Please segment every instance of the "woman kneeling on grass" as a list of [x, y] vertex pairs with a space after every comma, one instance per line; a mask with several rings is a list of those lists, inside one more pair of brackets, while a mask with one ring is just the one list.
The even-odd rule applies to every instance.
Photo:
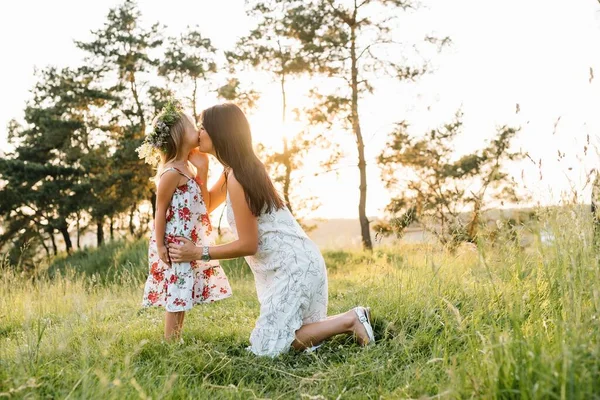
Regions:
[[179, 238], [181, 244], [175, 242], [168, 245], [170, 257], [175, 262], [205, 261], [244, 257], [253, 272], [260, 308], [260, 315], [250, 337], [250, 350], [257, 355], [276, 356], [287, 351], [292, 347], [297, 350], [311, 349], [334, 335], [345, 333], [354, 334], [361, 345], [375, 343], [369, 309], [364, 307], [357, 307], [341, 314], [327, 318], [328, 285], [325, 263], [319, 249], [308, 237], [289, 211], [276, 191], [263, 165], [253, 151], [250, 127], [244, 114], [235, 104], [222, 104], [203, 110], [199, 136], [199, 152], [191, 152], [190, 159], [198, 169], [208, 168], [208, 153], [216, 157], [225, 168], [223, 175], [204, 198], [210, 212], [225, 201], [227, 205], [227, 219], [238, 240], [218, 246], [198, 246], [184, 238]]

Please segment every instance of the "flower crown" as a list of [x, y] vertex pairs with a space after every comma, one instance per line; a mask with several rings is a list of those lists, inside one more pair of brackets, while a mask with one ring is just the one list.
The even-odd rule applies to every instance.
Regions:
[[172, 127], [181, 117], [182, 113], [182, 108], [180, 102], [174, 99], [170, 99], [156, 117], [153, 122], [151, 131], [146, 135], [142, 144], [136, 150], [140, 159], [144, 159], [147, 164], [156, 165], [159, 159], [158, 151], [166, 151], [165, 147]]

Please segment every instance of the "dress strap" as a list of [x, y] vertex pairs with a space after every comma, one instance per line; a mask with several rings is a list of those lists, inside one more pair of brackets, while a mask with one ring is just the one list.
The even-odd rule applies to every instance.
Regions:
[[160, 176], [162, 177], [163, 174], [170, 170], [175, 171], [184, 176], [190, 180], [194, 180], [186, 174], [177, 168], [173, 167], [168, 167], [161, 172]]

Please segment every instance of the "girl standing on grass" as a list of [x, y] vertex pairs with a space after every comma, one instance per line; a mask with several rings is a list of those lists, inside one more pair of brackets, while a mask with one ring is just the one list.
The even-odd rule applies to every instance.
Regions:
[[[199, 135], [192, 118], [182, 112], [179, 104], [171, 100], [154, 120], [151, 132], [146, 137], [144, 143], [138, 150], [140, 157], [151, 163], [160, 158], [156, 179], [157, 187], [156, 214], [149, 246], [149, 275], [146, 282], [143, 299], [143, 307], [157, 306], [165, 308], [166, 314], [165, 318], [164, 337], [168, 340], [180, 338], [185, 312], [197, 304], [213, 302], [231, 296], [231, 288], [224, 272], [217, 261], [171, 262], [166, 246], [173, 241], [175, 237], [183, 237], [198, 245], [214, 245], [212, 230], [202, 192], [208, 193], [205, 184], [207, 173], [207, 165], [203, 165], [203, 158], [194, 157], [193, 149], [199, 145]], [[196, 167], [197, 173], [194, 179], [187, 158]]]

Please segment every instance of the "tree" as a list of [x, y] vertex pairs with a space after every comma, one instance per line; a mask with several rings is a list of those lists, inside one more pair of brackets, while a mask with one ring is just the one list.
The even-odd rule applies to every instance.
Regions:
[[98, 147], [92, 134], [102, 130], [96, 115], [98, 110], [110, 99], [105, 92], [95, 86], [87, 68], [82, 67], [77, 69], [63, 69], [49, 68], [39, 73], [40, 78], [33, 90], [33, 99], [25, 110], [26, 127], [15, 123], [11, 124], [9, 140], [15, 147], [15, 153], [9, 156], [0, 166], [0, 174], [7, 183], [3, 189], [3, 199], [0, 214], [14, 222], [13, 227], [4, 235], [5, 239], [21, 233], [27, 236], [28, 229], [37, 230], [37, 239], [49, 255], [43, 232], [49, 237], [55, 255], [57, 250], [53, 232], [57, 230], [62, 234], [68, 253], [73, 248], [68, 228], [74, 219], [78, 227], [80, 213], [96, 206], [99, 201], [91, 201], [90, 192], [94, 187], [86, 171], [91, 157], [103, 164], [101, 169], [105, 170], [106, 153], [95, 155]]
[[147, 120], [147, 108], [140, 88], [144, 84], [140, 77], [143, 73], [148, 72], [158, 65], [158, 61], [150, 56], [151, 51], [162, 45], [159, 25], [155, 24], [148, 30], [139, 25], [141, 14], [133, 0], [126, 0], [122, 5], [109, 11], [103, 29], [92, 31], [94, 38], [91, 42], [76, 41], [77, 47], [89, 53], [86, 60], [104, 73], [109, 72], [115, 72], [118, 84], [111, 88], [116, 93], [123, 94], [120, 99], [122, 112], [136, 129], [127, 132], [132, 136], [143, 136], [146, 130]]
[[[11, 251], [11, 260], [14, 265], [19, 264], [16, 260], [20, 258], [19, 250], [24, 246], [35, 250], [39, 244], [45, 249], [47, 256], [51, 253], [45, 242], [49, 240], [52, 245], [53, 254], [57, 254], [58, 250], [55, 239], [54, 234], [57, 229], [65, 236], [64, 224], [69, 216], [66, 211], [57, 200], [58, 196], [65, 194], [65, 189], [78, 172], [74, 169], [32, 162], [18, 159], [0, 159], [0, 177], [5, 183], [0, 195], [0, 215], [6, 224], [4, 233], [0, 237], [0, 248], [4, 248], [9, 243], [13, 243]], [[71, 250], [70, 239], [66, 231], [65, 242], [67, 251]]]
[[[155, 195], [151, 182], [148, 178], [152, 173], [151, 167], [143, 163], [139, 158], [135, 150], [142, 142], [153, 111], [149, 89], [151, 89], [144, 78], [146, 74], [156, 74], [159, 62], [150, 55], [162, 45], [161, 29], [157, 23], [147, 29], [140, 24], [141, 15], [134, 1], [126, 0], [123, 4], [109, 11], [106, 21], [102, 29], [92, 31], [93, 39], [89, 42], [76, 41], [77, 46], [88, 53], [86, 61], [97, 72], [99, 81], [110, 82], [113, 78], [117, 83], [105, 89], [115, 99], [112, 103], [113, 127], [112, 131], [113, 147], [111, 151], [112, 162], [114, 167], [112, 179], [119, 183], [119, 201], [113, 210], [113, 214], [129, 210], [129, 233], [134, 234], [134, 216], [140, 202], [144, 200], [152, 200]], [[100, 213], [96, 217], [99, 230], [103, 224], [105, 216]], [[104, 234], [98, 234], [99, 239]]]
[[248, 111], [255, 108], [258, 100], [260, 96], [258, 92], [250, 88], [243, 87], [238, 78], [229, 78], [226, 83], [218, 88], [216, 92], [218, 97], [231, 102], [235, 102], [239, 107]]
[[416, 78], [424, 72], [424, 66], [409, 67], [403, 59], [390, 59], [388, 54], [405, 54], [404, 50], [392, 36], [395, 17], [399, 15], [398, 11], [412, 7], [412, 1], [392, 0], [370, 0], [341, 2], [332, 0], [314, 0], [309, 2], [296, 0], [291, 2], [286, 0], [287, 8], [286, 16], [290, 29], [286, 34], [303, 42], [303, 49], [311, 55], [309, 59], [311, 69], [337, 79], [341, 85], [331, 94], [323, 95], [320, 89], [317, 94], [320, 101], [313, 114], [316, 120], [330, 121], [336, 118], [345, 129], [351, 130], [356, 139], [359, 176], [359, 204], [358, 208], [363, 247], [367, 249], [372, 249], [369, 221], [366, 214], [367, 192], [367, 165], [365, 157], [365, 146], [359, 112], [360, 101], [366, 93], [372, 93], [374, 88], [369, 81], [376, 74], [386, 74], [403, 80]]
[[290, 211], [294, 213], [290, 194], [292, 182], [291, 178], [294, 168], [298, 168], [299, 156], [306, 152], [298, 147], [305, 142], [301, 140], [296, 140], [293, 149], [290, 145], [286, 130], [286, 122], [288, 117], [286, 83], [290, 77], [304, 74], [310, 72], [306, 53], [303, 49], [301, 42], [297, 39], [286, 35], [290, 28], [290, 20], [285, 18], [286, 12], [286, 3], [278, 1], [259, 1], [253, 2], [248, 12], [252, 16], [259, 19], [257, 24], [247, 36], [241, 38], [233, 51], [226, 52], [227, 59], [232, 66], [245, 65], [268, 72], [280, 84], [281, 104], [281, 119], [283, 148], [281, 152], [277, 152], [268, 156], [268, 165], [273, 166], [273, 163], [283, 166], [283, 174], [274, 179], [281, 184], [284, 199]]
[[[307, 216], [321, 205], [317, 196], [308, 195], [304, 192], [299, 193], [293, 190], [292, 183], [301, 184], [306, 175], [302, 174], [308, 154], [312, 156], [311, 163], [318, 163], [321, 170], [330, 169], [332, 164], [336, 164], [341, 156], [338, 146], [330, 141], [322, 131], [317, 131], [307, 123], [305, 128], [287, 141], [287, 147], [281, 151], [267, 148], [262, 145], [258, 145], [258, 151], [274, 181], [280, 184], [285, 188], [287, 183], [288, 207], [298, 221], [307, 232], [314, 229], [316, 225], [309, 225], [306, 221]], [[315, 155], [319, 151], [326, 155], [319, 160]]]
[[185, 85], [189, 83], [192, 87], [192, 91], [190, 99], [194, 120], [199, 123], [200, 117], [197, 111], [197, 100], [198, 84], [200, 80], [205, 80], [212, 74], [216, 73], [217, 69], [216, 56], [216, 48], [213, 47], [210, 39], [203, 37], [201, 33], [196, 29], [190, 29], [189, 26], [187, 31], [178, 37], [173, 37], [169, 39], [169, 45], [165, 53], [164, 59], [159, 68], [159, 74], [166, 77], [172, 82]]
[[109, 108], [112, 103], [119, 100], [114, 95], [100, 86], [98, 72], [84, 66], [72, 71], [63, 68], [62, 74], [58, 75], [55, 84], [46, 84], [46, 99], [60, 99], [56, 104], [61, 104], [65, 111], [61, 116], [62, 120], [75, 122], [77, 127], [72, 133], [69, 144], [69, 150], [70, 156], [64, 159], [64, 166], [77, 165], [82, 172], [76, 189], [78, 194], [77, 198], [72, 200], [78, 204], [74, 208], [77, 215], [77, 229], [78, 243], [81, 228], [80, 223], [81, 211], [90, 213], [97, 226], [98, 246], [103, 243], [103, 220], [105, 215], [112, 215], [125, 207], [116, 194], [118, 182], [115, 178], [115, 169], [110, 156], [112, 143], [108, 142], [112, 133], [117, 127], [103, 116], [109, 113]]
[[[519, 130], [506, 126], [499, 127], [496, 135], [484, 148], [456, 158], [454, 142], [462, 131], [461, 113], [457, 113], [455, 120], [418, 138], [408, 135], [408, 124], [404, 121], [397, 124], [397, 128], [391, 134], [385, 150], [379, 155], [379, 163], [383, 169], [382, 176], [388, 188], [393, 189], [399, 187], [401, 176], [406, 179], [406, 190], [402, 193], [397, 193], [388, 206], [388, 210], [392, 216], [392, 229], [399, 232], [413, 221], [418, 220], [444, 244], [451, 244], [463, 241], [475, 241], [482, 212], [490, 202], [516, 202], [519, 198], [514, 180], [503, 169], [507, 162], [521, 160], [525, 155], [521, 152], [510, 151], [510, 143]], [[471, 216], [465, 219], [465, 213]]]

